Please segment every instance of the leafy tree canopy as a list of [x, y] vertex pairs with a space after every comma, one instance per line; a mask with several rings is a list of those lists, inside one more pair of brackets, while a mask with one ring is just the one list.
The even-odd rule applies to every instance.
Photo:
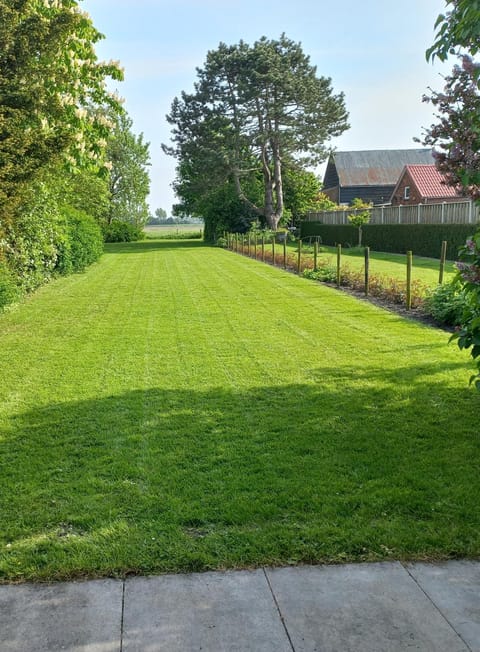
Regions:
[[[480, 95], [479, 87], [480, 65], [471, 58], [480, 51], [480, 0], [447, 0], [448, 13], [439, 16], [436, 22], [437, 33], [435, 42], [427, 52], [427, 58], [439, 57], [443, 61], [447, 59], [449, 54], [456, 54], [462, 49], [468, 53], [461, 55], [461, 65], [454, 66], [452, 73], [446, 78], [443, 92], [434, 92], [423, 99], [432, 103], [437, 110], [439, 122], [426, 130], [424, 143], [438, 147], [435, 153], [437, 167], [444, 172], [450, 185], [462, 187], [466, 193], [478, 202], [480, 198]], [[467, 240], [465, 247], [459, 251], [460, 260], [457, 264], [458, 273], [455, 282], [460, 284], [466, 299], [466, 303], [459, 330], [453, 335], [461, 349], [470, 349], [471, 357], [476, 360], [478, 372], [469, 379], [480, 391], [480, 228], [477, 233]]]
[[475, 199], [480, 199], [480, 92], [478, 86], [480, 66], [465, 54], [461, 59], [461, 65], [455, 65], [451, 74], [445, 78], [445, 84], [442, 92], [431, 91], [431, 95], [424, 96], [424, 101], [432, 104], [437, 111], [437, 122], [424, 131], [423, 145], [435, 147], [434, 156], [438, 169], [444, 173], [449, 185], [463, 188], [466, 193]]
[[140, 226], [146, 223], [149, 217], [149, 212], [147, 200], [150, 190], [150, 178], [148, 170], [150, 164], [149, 143], [143, 141], [143, 134], [135, 135], [132, 131], [133, 124], [131, 118], [125, 112], [112, 116], [114, 127], [108, 139], [107, 154], [109, 161], [110, 173], [109, 177], [110, 205], [108, 216], [109, 223], [114, 219]]
[[116, 62], [99, 62], [95, 52], [95, 44], [103, 37], [93, 25], [88, 15], [80, 10], [75, 0], [0, 0], [0, 214], [5, 218], [8, 205], [19, 199], [22, 187], [33, 179], [40, 170], [60, 160], [70, 169], [81, 167], [102, 168], [104, 161], [103, 156], [110, 124], [105, 116], [105, 105], [115, 112], [122, 110], [118, 98], [107, 91], [105, 82], [109, 78], [122, 80], [122, 72]]
[[439, 15], [435, 23], [436, 34], [434, 43], [426, 52], [427, 61], [436, 57], [445, 62], [450, 54], [455, 54], [459, 48], [464, 48], [474, 55], [480, 50], [480, 0], [446, 0], [448, 11]]
[[[204, 67], [198, 70], [198, 79], [193, 92], [174, 99], [168, 120], [172, 126], [172, 145], [163, 149], [178, 159], [176, 190], [183, 203], [191, 201], [192, 190], [209, 193], [213, 188], [228, 181], [233, 185], [237, 196], [249, 210], [275, 230], [282, 217], [285, 205], [283, 188], [285, 164], [318, 163], [327, 156], [327, 142], [348, 128], [343, 94], [334, 95], [329, 78], [319, 76], [300, 46], [283, 35], [277, 41], [263, 37], [251, 46], [244, 42], [231, 46], [221, 43], [217, 50], [208, 52]], [[248, 190], [257, 189], [256, 180], [261, 177], [262, 190], [260, 198], [252, 196]], [[181, 194], [188, 186], [187, 196]]]

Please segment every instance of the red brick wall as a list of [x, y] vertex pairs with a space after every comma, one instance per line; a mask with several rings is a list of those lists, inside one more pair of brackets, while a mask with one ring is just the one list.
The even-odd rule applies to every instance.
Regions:
[[[394, 205], [412, 205], [416, 204], [423, 203], [423, 199], [416, 190], [412, 183], [408, 173], [406, 173], [403, 177], [402, 181], [399, 185], [394, 192], [392, 196], [391, 203]], [[410, 188], [410, 197], [408, 200], [404, 198], [404, 191], [407, 186], [411, 187]]]
[[[419, 194], [411, 180], [407, 171], [401, 180], [401, 182], [394, 192], [391, 199], [392, 205], [414, 205], [422, 203], [432, 203], [453, 202], [457, 202], [462, 197], [438, 197], [426, 199]], [[404, 199], [404, 192], [406, 186], [410, 186], [410, 195], [409, 199]]]

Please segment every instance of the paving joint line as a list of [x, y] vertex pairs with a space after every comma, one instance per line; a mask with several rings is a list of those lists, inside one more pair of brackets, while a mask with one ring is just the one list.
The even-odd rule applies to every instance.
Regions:
[[433, 599], [417, 580], [412, 574], [406, 564], [406, 562], [400, 562], [402, 566], [409, 576], [415, 583], [425, 596], [430, 602], [445, 621], [448, 624], [470, 652], [474, 652], [470, 645], [466, 642], [462, 636], [457, 630]]
[[286, 635], [290, 645], [292, 652], [296, 652], [289, 632], [283, 615], [276, 597], [265, 567], [263, 567], [262, 570], [264, 574], [265, 578], [273, 599], [281, 621]]
[[125, 602], [126, 579], [122, 579], [122, 595], [121, 612], [120, 635], [120, 645], [119, 652], [123, 652], [123, 647], [124, 625]]

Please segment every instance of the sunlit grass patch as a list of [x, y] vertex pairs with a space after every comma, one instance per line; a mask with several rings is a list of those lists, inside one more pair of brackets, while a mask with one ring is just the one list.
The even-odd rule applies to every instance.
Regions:
[[478, 394], [468, 387], [469, 357], [448, 346], [446, 333], [409, 322], [351, 297], [233, 253], [192, 241], [145, 242], [109, 245], [102, 261], [87, 272], [50, 284], [14, 311], [0, 317], [1, 360], [0, 365], [0, 576], [3, 580], [115, 575], [291, 563], [398, 558], [440, 558], [479, 555]]

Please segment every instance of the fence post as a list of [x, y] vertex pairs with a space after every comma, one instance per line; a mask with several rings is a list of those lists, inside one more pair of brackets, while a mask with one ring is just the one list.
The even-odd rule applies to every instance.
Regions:
[[272, 258], [273, 264], [275, 267], [275, 235], [272, 235]]
[[318, 240], [316, 239], [314, 243], [314, 271], [317, 271], [318, 267], [317, 268], [318, 250]]
[[413, 256], [412, 251], [407, 251], [407, 276], [406, 299], [406, 309], [411, 311], [412, 298], [411, 294], [412, 274], [412, 270]]
[[298, 242], [298, 248], [297, 267], [297, 273], [299, 276], [301, 272], [301, 268], [302, 248], [302, 239], [299, 239]]
[[441, 217], [441, 221], [442, 225], [444, 223], [445, 215], [445, 208], [446, 202], [443, 202], [442, 204]]
[[439, 284], [443, 283], [444, 272], [446, 260], [447, 246], [447, 241], [442, 241], [441, 252], [440, 262], [439, 279]]
[[469, 213], [468, 222], [471, 223], [473, 222], [473, 202], [474, 201], [470, 200], [469, 209]]
[[419, 203], [417, 207], [417, 223], [420, 224], [421, 222], [421, 218], [420, 220], [421, 214], [421, 203]]
[[398, 223], [401, 224], [401, 209], [402, 205], [400, 204], [399, 203], [398, 210]]
[[287, 267], [287, 244], [286, 239], [287, 241], [286, 232], [285, 235], [283, 242], [283, 268], [286, 269]]
[[248, 237], [248, 242], [247, 255], [250, 256], [251, 254], [251, 235], [249, 232]]
[[264, 235], [262, 235], [261, 242], [261, 250], [262, 262], [265, 262], [265, 240]]
[[340, 287], [341, 283], [341, 261], [342, 245], [338, 243], [337, 248], [337, 287]]
[[365, 265], [365, 295], [368, 296], [369, 294], [369, 276], [370, 254], [370, 249], [369, 247], [365, 247], [364, 253]]
[[257, 259], [257, 243], [258, 245], [257, 239], [257, 235], [255, 232], [254, 239], [254, 257], [256, 261]]

